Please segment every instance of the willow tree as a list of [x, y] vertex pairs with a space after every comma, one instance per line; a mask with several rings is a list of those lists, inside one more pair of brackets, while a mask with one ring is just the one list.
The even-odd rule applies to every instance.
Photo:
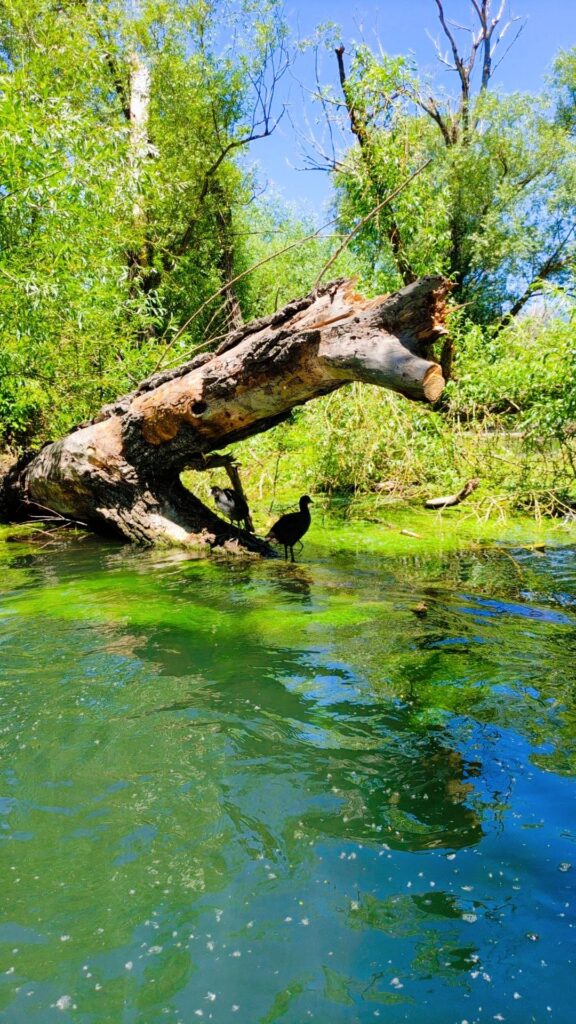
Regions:
[[336, 46], [333, 31], [327, 43], [331, 48], [336, 85], [317, 88], [336, 140], [336, 126], [349, 146], [310, 158], [333, 173], [342, 225], [346, 228], [371, 208], [415, 167], [431, 158], [430, 164], [411, 189], [386, 208], [353, 243], [366, 268], [366, 277], [378, 286], [407, 283], [426, 273], [444, 273], [453, 283], [455, 300], [466, 304], [468, 317], [484, 322], [518, 314], [532, 297], [551, 283], [564, 284], [571, 281], [576, 250], [574, 183], [576, 179], [576, 148], [573, 129], [573, 55], [568, 52], [560, 57], [548, 88], [542, 95], [505, 94], [494, 86], [496, 70], [523, 29], [531, 31], [523, 19], [507, 18], [507, 5], [499, 0], [470, 0], [462, 6], [447, 0], [428, 0], [439, 21], [436, 46], [444, 77], [422, 74], [412, 58], [373, 51], [366, 45]]
[[[269, 137], [283, 111], [275, 89], [287, 66], [284, 32], [274, 0], [261, 0], [255, 24], [251, 0], [167, 0], [58, 0], [13, 0], [0, 6], [0, 402], [0, 440], [20, 444], [57, 435], [154, 370], [180, 325], [244, 264], [243, 233], [237, 228], [253, 198], [253, 180], [236, 158], [250, 144]], [[229, 290], [196, 319], [181, 341], [188, 352], [207, 333], [222, 334], [240, 323], [243, 294]], [[225, 41], [219, 28], [225, 17], [228, 31]]]

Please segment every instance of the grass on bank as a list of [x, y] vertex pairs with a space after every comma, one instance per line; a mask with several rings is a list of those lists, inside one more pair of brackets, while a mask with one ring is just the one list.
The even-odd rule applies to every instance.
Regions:
[[[560, 449], [527, 450], [522, 437], [491, 424], [450, 424], [435, 412], [375, 388], [355, 384], [294, 412], [287, 423], [236, 446], [233, 452], [241, 466], [241, 477], [258, 533], [263, 535], [278, 515], [296, 507], [299, 496], [307, 492], [313, 496], [313, 524], [306, 543], [338, 550], [362, 550], [398, 554], [452, 550], [475, 543], [506, 543], [526, 545], [570, 542], [576, 535], [576, 517], [572, 504], [576, 494], [570, 490], [569, 467], [559, 464], [565, 459]], [[459, 506], [439, 511], [425, 510], [424, 499], [458, 491], [471, 477], [480, 477], [480, 488]], [[224, 469], [210, 473], [184, 475], [187, 483], [207, 504], [211, 504], [210, 485], [230, 486]]]
[[[479, 477], [480, 488], [460, 507], [463, 515], [502, 523], [521, 512], [538, 522], [548, 517], [569, 522], [576, 512], [576, 349], [574, 345], [574, 320], [567, 308], [561, 314], [544, 309], [499, 331], [471, 324], [460, 311], [450, 315], [450, 330], [456, 346], [455, 378], [446, 387], [441, 412], [378, 388], [356, 382], [294, 411], [287, 423], [238, 445], [235, 453], [242, 464], [246, 490], [251, 503], [273, 512], [281, 511], [305, 492], [325, 495], [325, 504], [346, 519], [385, 517], [390, 507], [421, 507], [426, 498], [457, 492], [470, 478]], [[195, 484], [205, 490], [220, 478]]]
[[[539, 444], [503, 422], [500, 416], [463, 423], [370, 386], [355, 384], [294, 412], [287, 423], [236, 446], [234, 453], [241, 465], [243, 483], [251, 504], [276, 513], [306, 492], [325, 495], [325, 504], [346, 519], [386, 516], [386, 510], [398, 506], [422, 506], [425, 499], [459, 491], [468, 479], [480, 477], [480, 487], [460, 508], [480, 520], [503, 520], [520, 512], [529, 514], [537, 521], [546, 517], [572, 519], [576, 501], [575, 477], [566, 449], [551, 436]], [[222, 471], [195, 477], [193, 487], [206, 499], [212, 483], [226, 484], [226, 474]]]

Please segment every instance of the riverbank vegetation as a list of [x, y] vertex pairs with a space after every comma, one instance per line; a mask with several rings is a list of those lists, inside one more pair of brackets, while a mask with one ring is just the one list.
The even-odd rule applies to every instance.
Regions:
[[274, 0], [206, 4], [199, 2], [85, 3], [10, 0], [0, 10], [0, 444], [11, 453], [34, 449], [66, 432], [147, 375], [214, 347], [226, 332], [307, 292], [322, 278], [354, 275], [367, 296], [391, 291], [425, 274], [444, 274], [453, 282], [449, 341], [439, 353], [449, 384], [437, 408], [425, 408], [359, 383], [294, 412], [289, 422], [238, 447], [249, 493], [258, 501], [314, 489], [354, 512], [458, 489], [470, 476], [482, 479], [472, 501], [482, 516], [520, 509], [539, 515], [571, 516], [576, 503], [576, 363], [574, 274], [576, 245], [576, 58], [574, 50], [559, 53], [540, 96], [500, 92], [493, 86], [494, 70], [523, 22], [510, 23], [486, 1], [470, 4], [470, 34], [455, 28], [439, 0], [440, 59], [452, 67], [452, 92], [420, 72], [411, 59], [347, 43], [330, 27], [300, 48], [309, 55], [324, 48], [333, 57], [333, 81], [318, 81], [315, 97], [323, 135], [308, 145], [307, 163], [330, 174], [334, 188], [333, 210], [319, 229], [267, 194], [249, 160], [261, 146], [274, 146], [274, 132], [285, 111], [287, 72], [301, 60]]

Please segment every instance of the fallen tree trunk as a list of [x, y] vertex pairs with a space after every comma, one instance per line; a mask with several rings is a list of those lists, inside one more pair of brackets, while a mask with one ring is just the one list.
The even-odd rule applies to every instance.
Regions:
[[436, 402], [444, 386], [441, 370], [433, 355], [433, 343], [447, 331], [444, 326], [445, 300], [449, 286], [443, 279], [427, 277], [390, 296], [367, 300], [356, 294], [352, 281], [337, 281], [320, 288], [267, 317], [232, 332], [214, 353], [201, 354], [174, 370], [162, 372], [144, 381], [136, 391], [103, 408], [93, 421], [40, 451], [26, 464], [15, 467], [4, 480], [2, 502], [6, 516], [21, 519], [49, 512], [141, 544], [218, 542], [233, 538], [248, 550], [267, 551], [267, 544], [246, 532], [228, 526], [180, 483], [180, 473], [186, 469], [204, 470], [223, 463], [223, 457], [210, 454], [284, 421], [292, 408], [358, 379], [392, 389], [414, 400]]

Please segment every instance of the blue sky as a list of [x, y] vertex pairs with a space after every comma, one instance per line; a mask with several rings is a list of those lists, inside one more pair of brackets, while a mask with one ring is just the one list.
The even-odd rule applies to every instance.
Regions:
[[[455, 76], [438, 63], [430, 36], [444, 44], [434, 0], [382, 0], [376, 3], [355, 3], [351, 0], [286, 0], [285, 11], [287, 21], [296, 37], [302, 39], [311, 37], [317, 25], [328, 22], [341, 26], [341, 41], [346, 46], [361, 40], [395, 54], [412, 51], [421, 67], [438, 75], [444, 87], [449, 89]], [[279, 87], [283, 98], [287, 96], [290, 118], [285, 117], [271, 138], [260, 141], [252, 147], [251, 159], [256, 161], [262, 181], [303, 214], [321, 219], [330, 194], [329, 177], [320, 171], [302, 170], [304, 164], [300, 137], [312, 128], [317, 136], [321, 130], [312, 124], [319, 111], [305, 99], [306, 91], [314, 88], [314, 73], [311, 56], [301, 55]], [[506, 91], [538, 91], [559, 48], [569, 48], [576, 44], [576, 0], [509, 0], [509, 14], [527, 19], [522, 32], [494, 77], [494, 88]], [[472, 7], [469, 0], [445, 0], [445, 14], [466, 25], [471, 24]], [[334, 81], [336, 69], [335, 57], [326, 51], [321, 58], [320, 76], [323, 80]], [[514, 25], [508, 33], [513, 38]]]

